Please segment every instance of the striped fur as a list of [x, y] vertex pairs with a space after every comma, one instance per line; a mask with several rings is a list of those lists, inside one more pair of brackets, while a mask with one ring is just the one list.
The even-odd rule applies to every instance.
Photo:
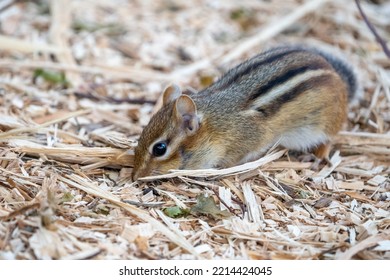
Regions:
[[[340, 129], [346, 118], [348, 100], [353, 99], [357, 86], [355, 75], [348, 65], [340, 59], [322, 51], [298, 46], [288, 46], [271, 49], [252, 58], [231, 69], [212, 85], [198, 93], [194, 93], [189, 96], [196, 108], [195, 119], [191, 117], [194, 113], [193, 111], [180, 117], [175, 110], [180, 93], [175, 95], [176, 99], [167, 104], [154, 116], [142, 134], [135, 152], [134, 178], [148, 174], [153, 170], [162, 173], [172, 169], [194, 169], [216, 167], [226, 167], [257, 158], [272, 145], [278, 143], [287, 148], [305, 151], [312, 151], [321, 158], [327, 158], [329, 150], [328, 146], [331, 139]], [[151, 156], [150, 151], [156, 141], [166, 141], [169, 145], [167, 154], [159, 158]], [[196, 133], [190, 135], [185, 129], [187, 124], [179, 121], [189, 117], [191, 121], [199, 120]]]
[[[264, 77], [275, 76], [272, 83], [268, 83], [268, 89], [274, 85], [285, 82], [288, 78], [302, 71], [313, 70], [323, 67], [328, 68], [330, 66], [341, 76], [348, 88], [348, 95], [351, 100], [357, 89], [357, 83], [355, 75], [352, 69], [341, 59], [320, 50], [312, 48], [307, 48], [300, 46], [286, 46], [271, 49], [256, 56], [240, 64], [226, 73], [215, 83], [209, 89], [213, 91], [217, 90], [220, 91], [225, 89], [240, 81], [248, 78], [255, 73], [259, 74], [261, 72], [260, 76]], [[326, 60], [327, 65], [319, 61], [320, 57]], [[277, 70], [282, 67], [284, 72], [283, 74]], [[310, 55], [312, 60], [308, 60], [308, 55]], [[263, 92], [267, 89], [263, 87]], [[257, 82], [266, 82], [260, 81]]]

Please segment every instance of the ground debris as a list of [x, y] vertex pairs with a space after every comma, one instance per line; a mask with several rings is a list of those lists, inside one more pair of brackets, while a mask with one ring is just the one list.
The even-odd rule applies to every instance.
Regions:
[[[354, 259], [390, 259], [390, 63], [356, 10], [346, 1], [318, 0], [308, 1], [286, 0], [287, 5], [279, 5], [278, 1], [226, 0], [223, 5], [205, 0], [183, 1], [153, 1], [146, 6], [143, 1], [73, 1], [54, 1], [43, 10], [44, 1], [17, 1], [0, 14], [0, 167], [0, 259]], [[225, 170], [179, 171], [131, 183], [130, 175], [137, 138], [159, 104], [158, 97], [167, 83], [175, 82], [186, 88], [199, 90], [214, 80], [228, 68], [263, 49], [286, 42], [311, 44], [341, 52], [357, 71], [362, 91], [361, 101], [351, 107], [345, 128], [334, 140], [332, 166], [322, 166], [318, 171], [310, 170], [311, 162], [302, 161], [301, 156], [278, 148], [257, 161]], [[362, 4], [367, 16], [385, 38], [390, 38], [389, 2], [383, 1], [369, 1]], [[207, 199], [203, 206], [199, 208], [199, 198]], [[188, 209], [201, 209], [196, 214]]]

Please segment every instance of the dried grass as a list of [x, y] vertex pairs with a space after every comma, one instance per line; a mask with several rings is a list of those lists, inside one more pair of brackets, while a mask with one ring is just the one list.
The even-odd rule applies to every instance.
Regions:
[[[325, 259], [390, 259], [390, 63], [350, 1], [321, 0], [307, 1], [288, 0], [282, 5], [277, 1], [152, 1], [137, 1], [125, 2], [119, 1], [64, 1], [16, 2], [0, 12], [0, 188], [0, 259]], [[144, 178], [133, 184], [129, 178], [133, 161], [133, 150], [138, 136], [159, 104], [152, 106], [167, 82], [177, 82], [185, 87], [201, 89], [205, 78], [215, 78], [229, 67], [269, 46], [286, 42], [301, 42], [339, 50], [358, 70], [362, 88], [362, 100], [351, 108], [347, 125], [334, 141], [332, 167], [325, 166], [316, 173], [300, 155], [276, 149], [257, 161], [224, 170], [180, 170], [167, 174]], [[161, 210], [175, 205], [190, 210], [200, 193], [214, 198], [220, 208], [232, 212], [229, 218], [195, 213], [179, 218], [170, 218]], [[364, 10], [383, 38], [390, 38], [390, 2], [380, 4], [362, 3]], [[70, 83], [68, 87], [34, 76], [34, 70], [39, 69], [62, 72]]]

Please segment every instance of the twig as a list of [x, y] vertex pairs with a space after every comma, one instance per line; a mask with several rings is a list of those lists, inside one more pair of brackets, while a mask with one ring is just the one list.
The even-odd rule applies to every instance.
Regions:
[[104, 249], [100, 248], [93, 248], [93, 249], [85, 251], [81, 251], [80, 253], [77, 253], [61, 258], [61, 260], [87, 260], [92, 259], [97, 256], [103, 252], [104, 252]]
[[336, 260], [346, 260], [351, 259], [354, 255], [363, 250], [367, 248], [372, 247], [376, 245], [380, 242], [383, 241], [388, 240], [389, 236], [390, 235], [383, 233], [385, 234], [374, 235], [367, 238], [350, 247], [350, 248], [336, 256]]
[[[57, 70], [77, 72], [78, 73], [83, 73], [99, 75], [103, 75], [108, 78], [112, 77], [130, 80], [131, 81], [142, 82], [149, 81], [152, 79], [156, 81], [170, 82], [174, 79], [174, 75], [167, 73], [163, 73], [148, 69], [141, 69], [129, 67], [113, 67], [94, 65], [74, 65], [63, 63], [56, 63], [44, 61], [19, 61], [8, 59], [0, 59], [0, 68], [15, 69], [19, 70], [22, 69], [28, 69], [45, 68]], [[36, 51], [44, 51], [45, 49], [36, 47]], [[54, 54], [56, 49], [60, 50], [52, 46]], [[2, 46], [0, 40], [0, 48]]]
[[[50, 6], [51, 12], [50, 38], [53, 44], [63, 49], [62, 53], [57, 54], [57, 57], [60, 62], [65, 63], [76, 66], [77, 65], [71, 51], [69, 44], [69, 30], [72, 20], [72, 13], [71, 9], [72, 5], [69, 4], [67, 0], [58, 0], [56, 1], [52, 1]], [[66, 72], [66, 75], [71, 83], [76, 87], [83, 84], [84, 82], [79, 74], [80, 73]]]
[[207, 169], [185, 170], [174, 170], [170, 173], [160, 175], [144, 177], [137, 180], [141, 181], [153, 181], [163, 179], [173, 178], [183, 176], [204, 178], [228, 176], [241, 173], [247, 172], [258, 168], [262, 166], [279, 158], [285, 154], [286, 150], [281, 150], [274, 153], [265, 155], [265, 156], [255, 161], [242, 164], [242, 165], [235, 166], [223, 169]]
[[74, 92], [74, 95], [79, 98], [84, 98], [89, 99], [95, 101], [105, 101], [111, 103], [120, 104], [124, 103], [141, 105], [144, 104], [152, 104], [152, 105], [156, 104], [156, 101], [150, 100], [146, 100], [143, 98], [136, 99], [130, 98], [121, 98], [121, 99], [110, 97], [103, 97], [94, 95], [90, 93], [76, 92]]
[[366, 24], [375, 37], [377, 41], [381, 46], [384, 52], [389, 59], [390, 57], [390, 51], [386, 43], [376, 30], [376, 29], [368, 19], [366, 15], [361, 7], [360, 2], [359, 0], [355, 0], [356, 6], [357, 4], [358, 9]]
[[10, 220], [19, 215], [23, 214], [28, 211], [34, 209], [34, 210], [40, 207], [40, 203], [36, 202], [34, 203], [28, 204], [12, 212], [6, 216], [0, 217], [0, 220], [5, 221]]
[[216, 64], [220, 66], [226, 64], [239, 57], [249, 50], [257, 46], [261, 46], [262, 43], [277, 35], [307, 14], [318, 9], [327, 2], [332, 0], [314, 0], [312, 1], [308, 1], [302, 6], [283, 18], [278, 18], [275, 20], [270, 22], [263, 28], [261, 32], [245, 40], [224, 55], [222, 51], [221, 52], [210, 57], [193, 63], [173, 71], [170, 75], [172, 81], [176, 82], [182, 81], [183, 78], [191, 76], [198, 71]]
[[164, 202], [160, 202], [148, 203], [140, 202], [129, 200], [122, 200], [122, 202], [132, 205], [137, 206], [150, 207], [154, 208], [152, 207], [160, 207], [164, 205], [165, 204]]
[[60, 54], [63, 50], [62, 48], [49, 44], [33, 42], [26, 40], [19, 39], [10, 37], [8, 36], [0, 35], [0, 50], [13, 51], [17, 51], [25, 53], [40, 52], [45, 52], [57, 54]]
[[246, 52], [254, 47], [259, 46], [264, 42], [275, 36], [280, 33], [287, 28], [304, 16], [309, 13], [319, 9], [323, 5], [331, 0], [317, 0], [315, 1], [306, 1], [306, 3], [283, 18], [278, 18], [272, 21], [267, 25], [263, 28], [262, 32], [251, 37], [244, 41], [224, 56], [220, 64], [225, 64], [241, 56]]
[[238, 216], [235, 212], [233, 208], [228, 205], [220, 196], [218, 192], [215, 188], [211, 188], [211, 189], [217, 197], [218, 199], [229, 211], [231, 213], [234, 215]]
[[32, 132], [45, 127], [64, 121], [70, 119], [68, 118], [73, 118], [82, 115], [90, 113], [91, 112], [90, 108], [85, 110], [81, 110], [74, 112], [72, 112], [66, 115], [56, 119], [46, 122], [45, 123], [30, 127], [26, 127], [16, 128], [3, 133], [0, 133], [0, 139], [3, 139], [11, 135], [16, 135], [18, 134]]

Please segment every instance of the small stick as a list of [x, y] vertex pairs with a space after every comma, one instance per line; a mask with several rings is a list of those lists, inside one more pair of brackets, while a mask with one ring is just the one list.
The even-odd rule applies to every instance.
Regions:
[[130, 200], [122, 200], [122, 202], [132, 205], [136, 206], [153, 207], [159, 207], [164, 205], [166, 203], [162, 202], [148, 203], [139, 202]]
[[360, 2], [359, 0], [355, 0], [356, 6], [357, 4], [358, 9], [366, 24], [375, 37], [377, 41], [381, 46], [384, 52], [389, 59], [390, 57], [390, 51], [382, 37], [378, 34], [375, 28], [368, 19], [366, 15], [361, 7]]
[[[18, 61], [10, 59], [0, 59], [0, 69], [4, 68], [8, 69], [10, 68], [19, 70], [22, 68], [32, 69], [41, 68], [47, 68], [56, 70], [76, 72], [100, 75], [139, 82], [150, 81], [151, 77], [155, 80], [166, 82], [171, 82], [175, 77], [174, 75], [167, 73], [162, 73], [154, 70], [144, 69], [137, 69], [133, 67], [120, 67], [122, 68], [94, 65], [95, 66], [81, 65], [73, 65], [62, 63], [56, 63], [45, 61]], [[44, 51], [56, 53], [63, 50], [54, 46], [49, 45], [49, 49], [41, 44], [37, 45], [35, 43], [33, 51], [34, 50]], [[4, 48], [2, 37], [0, 34], [0, 49]], [[32, 44], [22, 41], [24, 45]]]
[[[11, 36], [0, 35], [0, 50], [10, 51], [10, 50], [14, 51], [18, 51], [24, 53], [39, 52], [37, 51], [59, 54], [63, 51], [63, 49], [57, 46], [50, 44], [33, 42], [26, 40], [10, 37]], [[12, 65], [15, 61], [10, 60], [12, 61], [9, 61], [11, 67], [13, 67], [16, 65]]]
[[210, 57], [193, 63], [173, 71], [170, 76], [173, 81], [177, 80], [179, 81], [185, 77], [190, 77], [200, 70], [210, 67], [212, 65], [217, 64], [221, 66], [225, 65], [238, 58], [248, 51], [254, 48], [260, 48], [263, 43], [269, 40], [282, 32], [304, 16], [321, 8], [325, 4], [332, 0], [310, 0], [305, 2], [302, 6], [281, 18], [279, 17], [269, 23], [262, 28], [261, 32], [240, 42], [238, 45], [224, 54], [217, 54]]
[[157, 101], [150, 100], [146, 100], [142, 98], [137, 99], [135, 98], [121, 98], [121, 99], [110, 97], [102, 97], [94, 95], [90, 93], [76, 92], [74, 92], [74, 95], [79, 98], [83, 98], [90, 99], [96, 101], [103, 101], [116, 104], [126, 103], [131, 104], [150, 104], [154, 105]]
[[[50, 2], [51, 20], [49, 33], [50, 39], [55, 46], [57, 46], [63, 50], [61, 53], [57, 54], [57, 58], [60, 62], [70, 64], [68, 65], [78, 66], [73, 56], [71, 49], [69, 45], [69, 30], [71, 25], [72, 19], [72, 5], [66, 0], [59, 0]], [[84, 82], [81, 76], [77, 73], [66, 71], [66, 75], [71, 82], [75, 87], [82, 85]]]
[[297, 21], [306, 15], [312, 12], [317, 11], [325, 4], [330, 0], [316, 0], [314, 1], [307, 1], [300, 7], [289, 14], [281, 18], [280, 17], [272, 21], [265, 26], [263, 28], [261, 32], [245, 40], [235, 48], [226, 54], [221, 60], [221, 65], [228, 63], [237, 58], [243, 55], [247, 51], [260, 46], [264, 42], [274, 37], [283, 31]]
[[30, 127], [24, 127], [12, 129], [6, 132], [0, 133], [0, 140], [5, 138], [11, 135], [16, 135], [18, 134], [32, 132], [37, 130], [66, 120], [70, 118], [76, 117], [82, 115], [90, 113], [91, 112], [90, 108], [85, 110], [81, 110], [74, 112], [68, 114], [62, 117], [46, 122], [45, 123]]
[[229, 212], [237, 216], [239, 215], [235, 214], [234, 209], [227, 204], [219, 195], [218, 191], [214, 188], [211, 188], [211, 189], [217, 197], [220, 202], [229, 210]]
[[8, 221], [19, 215], [21, 215], [26, 212], [33, 209], [37, 209], [40, 207], [40, 203], [36, 202], [37, 203], [26, 204], [28, 205], [23, 206], [20, 208], [12, 212], [6, 216], [0, 217], [0, 220], [7, 221]]

